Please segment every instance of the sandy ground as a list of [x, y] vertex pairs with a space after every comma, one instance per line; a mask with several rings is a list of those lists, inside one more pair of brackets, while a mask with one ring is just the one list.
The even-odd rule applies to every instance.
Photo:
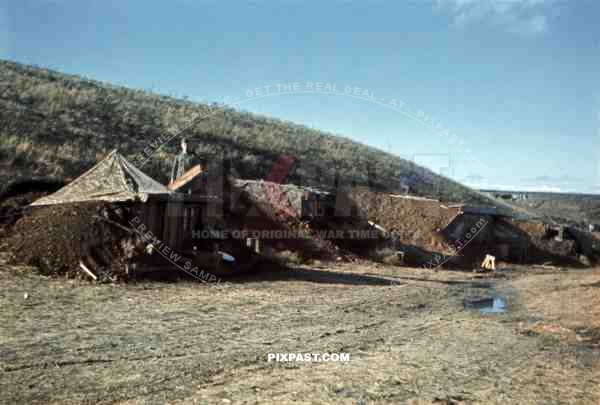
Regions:
[[[325, 265], [284, 272], [254, 275], [231, 281], [231, 287], [221, 289], [190, 281], [165, 283], [144, 281], [126, 285], [94, 285], [81, 281], [46, 278], [24, 268], [0, 264], [0, 365], [0, 402], [48, 404], [111, 403], [123, 404], [332, 403], [363, 404], [406, 403], [598, 404], [599, 393], [600, 270], [518, 269], [501, 277], [489, 278], [467, 273], [445, 271], [424, 275], [413, 269], [364, 264]], [[500, 294], [506, 299], [508, 313], [488, 315], [463, 308], [463, 297], [475, 294]], [[349, 352], [350, 362], [267, 362], [267, 353], [310, 353]], [[351, 297], [355, 301], [333, 305], [294, 305], [280, 303], [287, 297]]]

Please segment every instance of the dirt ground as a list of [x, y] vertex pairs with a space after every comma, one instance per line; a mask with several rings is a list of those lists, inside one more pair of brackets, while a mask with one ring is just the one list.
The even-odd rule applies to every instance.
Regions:
[[[237, 403], [456, 404], [460, 403], [545, 404], [599, 404], [600, 270], [566, 270], [546, 268], [519, 268], [491, 277], [469, 273], [443, 271], [424, 274], [414, 269], [365, 264], [321, 265], [230, 280], [228, 288], [215, 288], [199, 282], [139, 282], [119, 285], [96, 285], [83, 281], [41, 276], [27, 268], [0, 264], [0, 365], [0, 403], [78, 404], [87, 403], [142, 404], [220, 404]], [[350, 354], [350, 362], [267, 362], [267, 353], [312, 353], [341, 352]], [[462, 307], [465, 295], [499, 294], [507, 301], [507, 313], [487, 315]], [[280, 303], [290, 297], [351, 297], [354, 301], [332, 305], [297, 305]]]

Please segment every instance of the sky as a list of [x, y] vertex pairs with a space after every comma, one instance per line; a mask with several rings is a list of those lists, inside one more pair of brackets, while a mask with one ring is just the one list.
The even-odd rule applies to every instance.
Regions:
[[200, 101], [236, 103], [236, 108], [303, 124], [365, 143], [413, 160], [472, 187], [483, 188], [600, 193], [600, 23], [600, 2], [585, 0], [412, 0], [395, 2], [371, 1], [260, 1], [240, 2], [189, 0], [154, 1], [128, 0], [0, 0], [0, 57], [127, 86]]

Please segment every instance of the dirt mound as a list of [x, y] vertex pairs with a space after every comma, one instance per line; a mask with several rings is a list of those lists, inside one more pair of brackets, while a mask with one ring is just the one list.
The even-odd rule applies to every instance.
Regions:
[[7, 241], [12, 252], [12, 262], [35, 266], [45, 275], [65, 275], [69, 277], [90, 277], [83, 273], [79, 267], [80, 260], [84, 262], [97, 276], [100, 281], [121, 279], [126, 278], [126, 265], [127, 256], [132, 250], [127, 248], [133, 244], [132, 234], [115, 224], [123, 223], [126, 228], [129, 211], [126, 206], [103, 203], [82, 203], [42, 207], [35, 209], [17, 221], [12, 228]]
[[558, 263], [562, 260], [573, 261], [578, 260], [579, 254], [583, 253], [593, 258], [593, 249], [585, 249], [578, 240], [567, 232], [563, 232], [562, 238], [556, 238], [559, 234], [558, 230], [544, 223], [521, 221], [513, 221], [513, 224], [526, 233], [531, 244], [529, 261], [533, 263], [544, 261], [554, 261]]
[[449, 246], [440, 236], [439, 231], [447, 226], [459, 212], [460, 208], [448, 208], [436, 200], [404, 195], [395, 195], [375, 192], [362, 188], [355, 188], [350, 197], [366, 218], [398, 236], [400, 243], [417, 246], [434, 251], [450, 251]]

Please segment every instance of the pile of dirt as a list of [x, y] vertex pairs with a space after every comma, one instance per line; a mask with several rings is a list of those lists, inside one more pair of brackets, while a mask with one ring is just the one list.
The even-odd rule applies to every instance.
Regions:
[[445, 252], [450, 250], [450, 246], [440, 236], [439, 231], [445, 228], [456, 216], [460, 211], [460, 207], [448, 208], [436, 200], [405, 195], [396, 195], [374, 192], [364, 188], [356, 188], [351, 192], [350, 196], [354, 204], [361, 210], [361, 214], [371, 221], [394, 233], [402, 244], [417, 246], [428, 250]]
[[[565, 234], [562, 239], [556, 239], [558, 233], [554, 234], [551, 227], [544, 223], [537, 222], [519, 221], [514, 220], [513, 224], [527, 234], [530, 242], [535, 249], [530, 249], [530, 255], [534, 254], [541, 259], [548, 260], [554, 257], [572, 258], [575, 260], [578, 253], [581, 249], [574, 239]], [[534, 262], [535, 260], [530, 260]]]
[[127, 231], [127, 222], [130, 211], [128, 206], [95, 202], [41, 207], [33, 210], [15, 223], [8, 238], [8, 243], [12, 253], [11, 262], [35, 266], [42, 273], [48, 275], [65, 275], [69, 277], [81, 277], [90, 278], [79, 267], [80, 260], [97, 276], [99, 281], [114, 281], [127, 278], [126, 266], [128, 257], [133, 257], [135, 240], [131, 232]]

